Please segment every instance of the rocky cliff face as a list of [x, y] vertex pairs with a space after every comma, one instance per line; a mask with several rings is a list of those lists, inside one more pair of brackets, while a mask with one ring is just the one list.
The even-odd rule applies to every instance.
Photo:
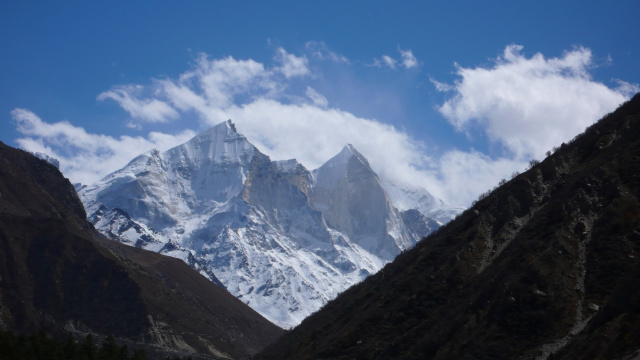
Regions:
[[258, 359], [331, 359], [354, 358], [381, 359], [461, 359], [632, 359], [640, 354], [640, 264], [640, 128], [640, 94], [537, 165], [497, 189], [411, 250], [400, 255], [382, 271], [342, 294], [260, 355]]
[[55, 335], [65, 337], [67, 332], [82, 336], [91, 333], [98, 337], [113, 335], [131, 348], [142, 348], [162, 358], [170, 355], [200, 353], [212, 358], [239, 358], [257, 352], [283, 332], [224, 290], [198, 274], [181, 261], [151, 252], [126, 246], [102, 237], [87, 220], [83, 207], [72, 186], [54, 166], [27, 153], [0, 143], [0, 329], [29, 334], [42, 328]]
[[316, 181], [312, 190], [310, 199], [314, 207], [321, 210], [329, 226], [348, 236], [352, 241], [371, 253], [387, 261], [392, 260], [400, 250], [408, 249], [417, 240], [408, 233], [399, 213], [392, 203], [377, 175], [373, 172], [366, 159], [352, 145], [346, 145], [341, 152], [318, 169], [314, 171]]
[[381, 182], [364, 157], [350, 146], [317, 170], [310, 172], [295, 160], [273, 161], [253, 146], [227, 121], [164, 153], [153, 151], [142, 155], [96, 184], [83, 188], [80, 193], [91, 222], [104, 234], [121, 242], [180, 258], [214, 281], [218, 281], [232, 293], [275, 323], [286, 328], [292, 327], [342, 291], [377, 271], [400, 252], [412, 246], [438, 223], [423, 215], [404, 219], [392, 203]]

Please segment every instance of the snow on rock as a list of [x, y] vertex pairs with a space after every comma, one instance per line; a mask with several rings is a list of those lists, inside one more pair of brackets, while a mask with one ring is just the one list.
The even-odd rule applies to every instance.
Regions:
[[393, 206], [378, 177], [369, 165], [366, 159], [351, 145], [346, 145], [340, 153], [319, 168], [314, 171], [316, 181], [311, 193], [311, 202], [317, 209], [321, 210], [329, 226], [346, 234], [351, 240], [365, 249], [383, 259], [390, 261], [401, 251], [413, 245], [416, 240], [406, 230], [397, 209]]
[[385, 190], [391, 198], [394, 205], [401, 211], [415, 209], [427, 217], [437, 220], [442, 225], [454, 219], [457, 215], [466, 209], [459, 207], [449, 206], [439, 199], [433, 196], [429, 191], [422, 187], [418, 187], [398, 184], [384, 181], [383, 184]]
[[[444, 205], [424, 190], [421, 198], [385, 185], [371, 169], [365, 157], [350, 145], [312, 173], [295, 160], [273, 161], [248, 142], [229, 120], [197, 135], [186, 143], [164, 152], [153, 150], [137, 157], [124, 167], [92, 185], [82, 187], [79, 192], [90, 221], [105, 235], [129, 245], [148, 249], [182, 259], [205, 276], [218, 283], [271, 321], [284, 328], [291, 328], [341, 292], [379, 270], [399, 253], [412, 246], [423, 236], [422, 232], [435, 230], [436, 222], [426, 214]], [[402, 192], [406, 193], [404, 207], [419, 204], [421, 215], [401, 213], [393, 202]]]

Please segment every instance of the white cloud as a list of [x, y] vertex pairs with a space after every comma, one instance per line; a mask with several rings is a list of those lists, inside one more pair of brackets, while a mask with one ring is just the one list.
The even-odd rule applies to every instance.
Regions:
[[382, 58], [382, 63], [392, 69], [393, 69], [396, 67], [396, 63], [397, 61], [389, 56], [385, 55], [383, 55]]
[[614, 79], [614, 80], [618, 85], [618, 86], [615, 90], [620, 93], [623, 94], [627, 95], [629, 97], [639, 92], [640, 92], [640, 86], [637, 84], [632, 84], [619, 79]]
[[96, 98], [101, 101], [109, 98], [115, 100], [126, 111], [133, 117], [142, 120], [152, 122], [164, 122], [178, 117], [178, 113], [165, 102], [154, 99], [149, 99], [141, 101], [134, 97], [138, 92], [142, 90], [141, 86], [128, 85], [118, 87], [106, 92], [102, 93]]
[[[529, 156], [540, 158], [544, 152], [574, 136], [602, 114], [612, 110], [638, 86], [619, 81], [617, 89], [611, 89], [590, 79], [591, 53], [586, 49], [578, 48], [559, 58], [545, 59], [540, 53], [528, 58], [520, 54], [521, 47], [509, 45], [491, 68], [457, 69], [460, 80], [450, 85], [431, 80], [439, 91], [453, 91], [453, 96], [438, 109], [457, 130], [469, 132], [472, 125], [484, 131], [490, 140], [503, 144], [510, 152], [498, 159], [476, 151], [445, 150], [439, 158], [427, 157], [424, 144], [392, 126], [373, 119], [362, 118], [343, 110], [330, 107], [326, 97], [308, 84], [297, 95], [289, 87], [294, 77], [309, 83], [320, 75], [312, 73], [307, 57], [291, 55], [281, 48], [277, 49], [272, 67], [252, 60], [238, 60], [231, 57], [213, 60], [202, 54], [192, 67], [176, 78], [153, 79], [147, 86], [135, 85], [121, 86], [99, 96], [116, 100], [131, 117], [130, 126], [140, 126], [162, 111], [135, 111], [147, 104], [163, 104], [169, 109], [157, 117], [169, 121], [185, 113], [196, 113], [203, 126], [211, 126], [232, 118], [239, 131], [263, 152], [275, 160], [295, 158], [309, 169], [314, 169], [339, 152], [349, 142], [365, 155], [378, 174], [395, 182], [424, 187], [450, 204], [468, 206], [476, 197], [516, 170], [524, 170]], [[91, 134], [66, 122], [46, 123], [27, 110], [16, 109], [12, 113], [19, 131], [26, 136], [17, 142], [28, 150], [44, 152], [59, 159], [64, 173], [74, 181], [91, 182], [124, 165], [135, 156], [154, 147], [163, 150], [185, 141], [195, 133], [188, 131], [175, 135], [150, 133], [145, 137], [113, 137]], [[400, 63], [388, 56], [378, 59], [378, 66], [413, 67], [412, 52], [399, 49], [403, 58]], [[316, 44], [306, 48], [324, 51], [321, 56], [328, 56], [326, 48]], [[310, 59], [325, 60], [314, 54]]]
[[[237, 60], [230, 56], [222, 59], [209, 60], [205, 54], [201, 54], [194, 69], [183, 73], [175, 84], [184, 91], [185, 98], [191, 96], [191, 101], [199, 101], [193, 96], [195, 91], [200, 91], [204, 94], [209, 106], [225, 107], [237, 102], [236, 96], [245, 94], [253, 89], [275, 91], [276, 84], [272, 79], [272, 72], [265, 69], [264, 65], [253, 60]], [[173, 81], [167, 80], [157, 85], [161, 89]], [[185, 90], [190, 90], [192, 94], [188, 95]], [[180, 106], [180, 102], [173, 104]]]
[[402, 61], [402, 65], [407, 69], [414, 68], [418, 66], [418, 61], [416, 57], [413, 54], [411, 50], [406, 50], [399, 49], [399, 51], [401, 55]]
[[[195, 67], [176, 78], [153, 82], [147, 92], [185, 113], [194, 110], [208, 127], [232, 118], [240, 132], [263, 152], [275, 159], [295, 158], [310, 169], [314, 169], [339, 152], [346, 144], [351, 143], [370, 159], [372, 165], [380, 172], [386, 172], [400, 180], [404, 174], [416, 173], [414, 167], [422, 165], [426, 159], [420, 150], [421, 145], [406, 134], [376, 120], [360, 118], [348, 112], [330, 108], [326, 97], [308, 85], [304, 97], [291, 96], [285, 92], [288, 82], [277, 75], [279, 67], [269, 69], [257, 63], [250, 66], [261, 71], [234, 71], [230, 73], [250, 74], [247, 76], [229, 76], [225, 69], [243, 68], [250, 62], [226, 58], [223, 66], [218, 65], [219, 60], [210, 60], [203, 56]], [[233, 82], [241, 84], [254, 84], [254, 86], [230, 86]], [[283, 50], [277, 50], [282, 56], [288, 54]], [[138, 101], [148, 101], [143, 98]]]
[[430, 77], [430, 81], [438, 91], [442, 92], [446, 92], [455, 90], [457, 88], [453, 85], [452, 85], [437, 81], [436, 79]]
[[380, 59], [375, 58], [370, 66], [379, 67], [377, 68], [386, 67], [390, 69], [395, 69], [399, 66], [408, 69], [414, 68], [418, 67], [419, 63], [417, 59], [413, 54], [412, 50], [403, 50], [398, 47], [401, 59], [397, 60], [387, 55], [382, 55]]
[[348, 58], [342, 55], [340, 55], [330, 50], [323, 42], [314, 41], [310, 41], [305, 44], [306, 49], [310, 52], [312, 56], [318, 59], [323, 60], [328, 60], [335, 63], [344, 63], [349, 64], [350, 62]]
[[386, 175], [401, 182], [404, 176], [415, 176], [415, 167], [424, 165], [427, 160], [423, 154], [421, 144], [393, 127], [373, 120], [357, 117], [350, 113], [336, 109], [325, 109], [309, 104], [284, 104], [275, 100], [262, 99], [240, 107], [229, 109], [229, 117], [235, 120], [238, 130], [263, 152], [275, 159], [284, 159], [295, 158], [309, 169], [315, 169], [339, 152], [346, 144], [351, 143], [370, 160], [371, 165], [380, 175]]
[[[228, 57], [221, 59], [210, 60], [204, 53], [197, 58], [194, 68], [182, 74], [177, 80], [154, 80], [151, 85], [146, 88], [140, 85], [130, 85], [116, 86], [111, 90], [98, 95], [99, 100], [110, 98], [116, 101], [134, 119], [128, 126], [132, 128], [140, 128], [140, 122], [162, 122], [179, 117], [178, 112], [192, 109], [199, 111], [201, 115], [206, 115], [208, 109], [215, 108], [224, 108], [240, 101], [237, 97], [242, 96], [252, 91], [262, 91], [265, 95], [278, 92], [277, 84], [274, 80], [274, 71], [267, 71], [262, 64], [252, 60], [237, 60], [232, 57]], [[287, 78], [305, 71], [298, 66], [299, 59], [284, 52], [281, 60], [283, 64], [282, 71]]]
[[424, 179], [424, 183], [431, 192], [452, 204], [467, 206], [482, 193], [498, 184], [501, 179], [510, 179], [513, 171], [523, 171], [526, 167], [526, 162], [507, 158], [500, 158], [494, 159], [477, 151], [466, 151], [450, 150], [437, 160], [436, 171], [429, 172]]
[[[135, 120], [148, 121], [147, 117], [129, 110], [129, 104], [144, 104], [156, 101], [168, 105], [178, 113], [196, 112], [205, 126], [211, 126], [232, 118], [240, 131], [263, 152], [275, 159], [295, 158], [310, 169], [314, 169], [339, 152], [346, 144], [351, 143], [368, 157], [373, 167], [380, 173], [400, 181], [405, 177], [418, 177], [417, 167], [424, 165], [429, 159], [423, 155], [421, 144], [395, 128], [372, 119], [364, 119], [347, 112], [331, 108], [326, 97], [310, 86], [306, 86], [305, 97], [291, 96], [285, 92], [288, 82], [286, 74], [303, 74], [300, 59], [279, 49], [280, 59], [274, 68], [269, 68], [252, 60], [237, 60], [230, 57], [222, 59], [209, 59], [202, 54], [191, 68], [175, 79], [152, 80], [148, 86], [129, 85], [116, 88], [122, 98], [127, 98], [127, 103], [118, 102]], [[13, 113], [25, 138], [19, 140], [20, 144], [30, 149], [44, 152], [59, 159], [66, 175], [76, 181], [88, 182], [97, 179], [122, 166], [137, 155], [154, 147], [164, 148], [159, 142], [160, 136], [114, 138], [86, 133], [83, 129], [64, 122], [48, 124], [26, 110], [19, 112]], [[170, 143], [174, 145], [188, 137], [178, 134]], [[59, 150], [58, 146], [76, 150], [64, 152]], [[52, 132], [53, 128], [64, 127], [64, 131]], [[32, 121], [24, 122], [29, 117]]]
[[31, 111], [17, 108], [10, 112], [16, 124], [18, 131], [25, 136], [16, 140], [19, 146], [29, 151], [46, 153], [60, 161], [61, 170], [71, 181], [86, 184], [93, 183], [109, 173], [122, 167], [134, 157], [152, 149], [166, 150], [186, 141], [195, 135], [194, 131], [187, 130], [175, 135], [152, 132], [148, 134], [147, 138], [126, 136], [115, 138], [108, 136], [87, 133], [83, 128], [72, 125], [65, 121], [50, 123], [43, 121]]
[[276, 60], [282, 63], [280, 70], [286, 78], [291, 78], [291, 77], [308, 75], [310, 72], [308, 68], [308, 61], [305, 56], [299, 57], [292, 54], [288, 53], [282, 48], [278, 48], [276, 56]]
[[305, 93], [311, 100], [315, 106], [317, 106], [321, 108], [326, 108], [328, 105], [328, 101], [326, 97], [319, 93], [314, 89], [308, 86], [307, 85], [306, 93]]
[[622, 84], [618, 89], [612, 89], [591, 79], [589, 71], [592, 64], [590, 49], [578, 48], [565, 53], [561, 58], [546, 58], [540, 53], [528, 58], [521, 54], [522, 46], [509, 45], [491, 68], [469, 68], [457, 67], [457, 74], [462, 78], [450, 87], [434, 82], [439, 91], [453, 90], [455, 94], [440, 107], [439, 111], [460, 131], [467, 131], [472, 124], [479, 124], [484, 130], [489, 139], [501, 143], [518, 159], [541, 158], [546, 151], [567, 141], [627, 99], [634, 86]]
[[374, 59], [372, 64], [368, 66], [371, 66], [379, 68], [386, 67], [390, 69], [395, 69], [397, 61], [391, 57], [387, 55], [381, 55], [383, 56], [379, 59]]

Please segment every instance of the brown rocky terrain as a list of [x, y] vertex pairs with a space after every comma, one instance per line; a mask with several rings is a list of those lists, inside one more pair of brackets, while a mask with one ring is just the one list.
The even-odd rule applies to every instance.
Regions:
[[561, 146], [541, 162], [497, 188], [451, 222], [410, 250], [400, 255], [380, 272], [348, 290], [256, 357], [264, 359], [638, 359], [640, 350], [640, 94], [589, 128], [569, 143]]
[[131, 348], [143, 348], [163, 359], [166, 354], [181, 355], [195, 354], [208, 358], [242, 358], [261, 350], [284, 332], [240, 301], [196, 272], [179, 260], [117, 243], [101, 237], [86, 219], [86, 215], [73, 187], [54, 166], [27, 153], [0, 143], [0, 329], [26, 334], [42, 329], [55, 336], [65, 336], [68, 332], [82, 337], [90, 332], [98, 337], [112, 335]]

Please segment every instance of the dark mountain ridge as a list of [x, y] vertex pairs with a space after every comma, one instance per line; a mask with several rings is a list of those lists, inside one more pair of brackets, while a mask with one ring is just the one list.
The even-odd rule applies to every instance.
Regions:
[[282, 331], [240, 301], [193, 270], [180, 260], [120, 244], [102, 237], [86, 219], [85, 211], [73, 187], [54, 166], [25, 152], [0, 144], [0, 329], [27, 334], [43, 329], [55, 336], [65, 337], [68, 332], [81, 336], [91, 333], [99, 337], [113, 335], [131, 348], [143, 348], [164, 358], [166, 354], [203, 354], [211, 358], [241, 358], [258, 351], [281, 335]]
[[632, 359], [640, 355], [640, 167], [640, 94], [636, 96], [542, 161], [489, 194], [448, 224], [363, 282], [349, 289], [256, 357], [260, 359], [600, 359]]

